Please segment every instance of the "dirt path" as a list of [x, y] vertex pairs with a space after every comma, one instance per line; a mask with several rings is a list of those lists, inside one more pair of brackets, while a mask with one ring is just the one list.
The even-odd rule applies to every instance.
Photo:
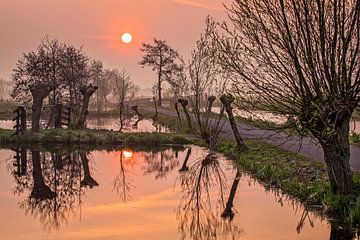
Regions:
[[[309, 137], [301, 139], [299, 136], [290, 136], [283, 132], [278, 132], [271, 130], [266, 130], [254, 127], [247, 124], [238, 123], [239, 130], [241, 131], [242, 136], [246, 139], [260, 139], [268, 143], [275, 144], [284, 149], [296, 152], [311, 159], [319, 161], [324, 161], [323, 152], [317, 141]], [[351, 167], [353, 170], [360, 171], [360, 147], [352, 145], [350, 147], [351, 151], [350, 162]], [[234, 138], [234, 137], [229, 121], [226, 121], [223, 128], [224, 136], [228, 138]], [[159, 113], [170, 116], [176, 116], [176, 112], [159, 108]], [[154, 112], [154, 108], [147, 106], [141, 106], [141, 110], [148, 112]]]

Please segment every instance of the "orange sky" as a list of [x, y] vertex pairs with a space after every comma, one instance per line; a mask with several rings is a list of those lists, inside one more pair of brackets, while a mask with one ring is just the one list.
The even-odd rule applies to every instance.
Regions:
[[[105, 67], [112, 68], [120, 68], [125, 67], [129, 69], [135, 82], [142, 87], [150, 87], [157, 76], [148, 69], [143, 69], [136, 64], [142, 59], [139, 50], [141, 42], [150, 42], [154, 37], [167, 40], [169, 44], [187, 58], [204, 27], [204, 19], [208, 14], [219, 20], [226, 20], [226, 14], [220, 0], [30, 0], [0, 0], [0, 76], [8, 80], [17, 61], [23, 53], [36, 48], [41, 38], [46, 35], [77, 46], [83, 46], [87, 54], [104, 62]], [[121, 43], [120, 38], [123, 32], [131, 32], [135, 41], [128, 45]]]

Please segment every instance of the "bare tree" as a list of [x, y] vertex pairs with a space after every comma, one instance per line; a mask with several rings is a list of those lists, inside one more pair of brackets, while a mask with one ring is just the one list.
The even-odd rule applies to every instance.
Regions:
[[170, 79], [172, 75], [181, 70], [181, 64], [177, 63], [179, 59], [179, 55], [177, 51], [170, 47], [164, 40], [154, 39], [154, 44], [143, 43], [140, 50], [143, 54], [143, 60], [138, 63], [142, 66], [148, 66], [152, 67], [152, 70], [158, 73], [157, 89], [158, 103], [160, 107], [162, 104], [162, 82], [166, 80], [166, 79]]
[[216, 43], [212, 37], [216, 24], [207, 16], [205, 31], [201, 34], [199, 39], [196, 44], [196, 48], [192, 51], [190, 60], [187, 68], [188, 72], [188, 81], [189, 89], [187, 93], [190, 107], [193, 114], [193, 119], [196, 124], [195, 128], [202, 139], [208, 144], [210, 148], [214, 149], [220, 137], [222, 125], [220, 122], [223, 115], [223, 111], [219, 118], [211, 118], [210, 113], [211, 107], [216, 98], [216, 96], [209, 97], [210, 101], [209, 102], [207, 96], [214, 94], [219, 96], [224, 93], [227, 80], [226, 75], [223, 74], [223, 70], [216, 60], [217, 52]]
[[96, 111], [99, 112], [103, 111], [107, 103], [108, 102], [107, 97], [111, 92], [111, 88], [109, 80], [106, 76], [106, 71], [104, 71], [103, 66], [101, 61], [92, 61], [91, 64], [90, 74], [94, 83], [98, 88], [95, 95], [96, 107]]
[[296, 117], [302, 133], [309, 133], [319, 141], [323, 149], [332, 191], [336, 193], [345, 194], [350, 192], [353, 187], [352, 173], [349, 162], [350, 151], [349, 146], [349, 122], [354, 109], [359, 105], [360, 79], [360, 0], [313, 0], [295, 1], [275, 0], [271, 1], [253, 0], [242, 1], [237, 0], [227, 9], [233, 28], [221, 23], [221, 29], [224, 33], [223, 37], [215, 36], [219, 50], [219, 60], [235, 77], [233, 93], [240, 100], [250, 104], [254, 101], [260, 103], [255, 105], [255, 109], [268, 111], [277, 114]]
[[5, 100], [9, 99], [10, 95], [10, 94], [12, 90], [13, 85], [12, 82], [8, 81], [4, 79], [0, 78], [0, 102], [1, 100]]
[[24, 54], [18, 62], [12, 78], [15, 84], [12, 94], [12, 97], [20, 101], [32, 102], [33, 114], [32, 116], [33, 132], [38, 132], [40, 127], [39, 124], [43, 103], [46, 98], [50, 105], [54, 104], [58, 102], [69, 102], [73, 113], [72, 116], [79, 116], [80, 112], [80, 106], [83, 99], [80, 93], [80, 89], [87, 85], [94, 76], [95, 72], [93, 66], [81, 48], [78, 49], [70, 45], [61, 43], [57, 40], [51, 40], [45, 37], [40, 43], [37, 49]]
[[113, 70], [114, 78], [114, 82], [113, 93], [116, 99], [116, 101], [119, 107], [120, 127], [119, 131], [123, 131], [122, 130], [124, 126], [125, 103], [125, 101], [130, 100], [133, 98], [138, 90], [138, 87], [132, 82], [130, 73], [124, 68], [120, 72], [116, 70]]
[[[31, 96], [33, 101], [32, 108], [33, 112], [32, 117], [32, 132], [39, 132], [40, 128], [40, 121], [41, 111], [44, 99], [60, 84], [60, 74], [58, 58], [61, 54], [62, 48], [57, 40], [50, 41], [48, 38], [42, 40], [36, 51], [31, 51], [23, 55], [23, 56], [18, 62], [12, 78], [15, 83], [15, 86], [12, 93], [12, 97], [18, 100], [24, 100], [31, 101]], [[52, 96], [55, 97], [55, 92]]]

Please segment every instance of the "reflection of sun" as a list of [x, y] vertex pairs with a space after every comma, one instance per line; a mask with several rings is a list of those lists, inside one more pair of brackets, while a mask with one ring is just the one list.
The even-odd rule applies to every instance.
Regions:
[[125, 159], [131, 159], [133, 155], [133, 152], [130, 150], [123, 150], [123, 155]]

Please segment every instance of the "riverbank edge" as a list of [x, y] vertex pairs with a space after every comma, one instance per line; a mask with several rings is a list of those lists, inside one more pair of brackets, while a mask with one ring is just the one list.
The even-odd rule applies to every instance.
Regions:
[[[327, 215], [331, 219], [341, 223], [342, 227], [360, 228], [360, 172], [353, 172], [353, 178], [356, 186], [353, 193], [345, 196], [341, 195], [336, 195], [331, 192], [325, 164], [321, 162], [314, 161], [299, 154], [283, 149], [278, 146], [264, 142], [260, 140], [245, 140], [248, 150], [244, 152], [238, 149], [235, 140], [223, 139], [218, 145], [216, 150], [235, 162], [238, 166], [258, 180], [267, 188], [279, 190], [303, 204], [306, 208], [314, 210]], [[185, 122], [181, 127], [176, 117], [169, 116], [159, 113], [155, 119], [151, 113], [146, 113], [144, 118], [151, 118], [161, 124], [176, 132], [193, 136], [193, 130], [187, 128]]]
[[170, 145], [179, 145], [190, 144], [193, 142], [180, 134], [152, 133], [122, 133], [114, 131], [83, 129], [57, 129], [43, 130], [38, 133], [34, 133], [28, 132], [19, 136], [13, 136], [14, 131], [12, 130], [0, 129], [0, 147], [11, 144], [42, 144], [87, 145], [103, 146], [122, 145], [140, 145], [147, 146]]

